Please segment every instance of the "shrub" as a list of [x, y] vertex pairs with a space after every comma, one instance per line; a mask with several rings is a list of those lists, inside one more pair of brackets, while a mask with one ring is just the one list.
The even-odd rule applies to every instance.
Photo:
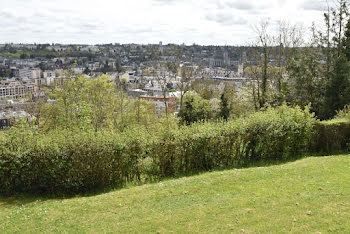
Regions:
[[350, 141], [350, 119], [334, 119], [336, 120], [322, 121], [318, 122], [315, 126], [315, 132], [316, 132], [312, 146], [311, 151], [316, 152], [323, 153], [327, 153], [343, 151], [347, 149], [347, 145]]
[[315, 120], [306, 107], [304, 111], [299, 108], [291, 108], [284, 105], [278, 108], [269, 108], [265, 111], [256, 113], [246, 118], [242, 118], [235, 121], [211, 123], [205, 123], [201, 122], [186, 126], [181, 128], [152, 146], [152, 154], [154, 158], [154, 162], [158, 164], [160, 177], [172, 176], [182, 174], [194, 173], [200, 171], [207, 171], [215, 168], [230, 167], [239, 163], [248, 163], [253, 161], [270, 160], [283, 160], [292, 158], [306, 152], [312, 136]]
[[80, 193], [104, 188], [122, 186], [127, 182], [145, 179], [151, 179], [189, 174], [264, 160], [283, 160], [295, 157], [305, 152], [308, 148], [315, 122], [313, 115], [309, 113], [308, 109], [291, 108], [284, 105], [278, 108], [268, 108], [264, 111], [253, 114], [248, 117], [226, 122], [198, 122], [188, 126], [176, 127], [173, 121], [166, 121], [163, 126], [150, 134], [149, 130], [139, 127], [128, 129], [121, 133], [106, 131], [88, 131], [58, 130], [45, 133], [39, 133], [34, 129], [28, 126], [20, 126], [12, 128], [7, 132], [0, 133], [0, 192], [7, 193], [21, 192], [42, 193]]
[[[141, 171], [139, 168], [139, 157], [143, 157], [144, 149], [146, 148], [144, 143], [146, 138], [135, 134], [133, 138], [129, 135], [106, 132], [87, 132], [55, 131], [48, 134], [42, 134], [34, 135], [28, 132], [16, 135], [11, 128], [8, 134], [1, 134], [0, 153], [0, 191], [6, 193], [21, 192], [44, 193], [73, 193], [84, 192], [111, 187], [122, 186], [128, 181], [136, 179], [140, 179]], [[12, 135], [19, 136], [13, 140]]]

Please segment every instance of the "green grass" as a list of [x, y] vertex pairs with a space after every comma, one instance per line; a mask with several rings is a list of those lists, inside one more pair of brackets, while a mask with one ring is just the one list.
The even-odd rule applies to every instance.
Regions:
[[229, 232], [262, 233], [291, 232], [306, 233], [327, 232], [350, 233], [350, 155], [341, 155], [328, 157], [312, 157], [281, 165], [265, 167], [231, 170], [208, 173], [196, 176], [165, 181], [158, 183], [132, 187], [94, 196], [63, 199], [25, 198], [0, 198], [0, 233], [79, 232], [83, 233], [110, 232], [166, 233], [170, 232], [181, 233], [196, 232], [225, 233]]

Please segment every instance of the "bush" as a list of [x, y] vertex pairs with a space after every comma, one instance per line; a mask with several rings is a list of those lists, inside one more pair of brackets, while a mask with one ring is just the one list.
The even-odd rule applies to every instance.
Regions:
[[[21, 192], [40, 193], [75, 193], [91, 191], [104, 188], [122, 186], [128, 181], [136, 179], [140, 179], [141, 171], [139, 168], [139, 157], [143, 157], [144, 149], [146, 148], [144, 143], [146, 138], [135, 134], [132, 138], [130, 135], [111, 133], [57, 131], [46, 134], [41, 134], [33, 135], [30, 130], [20, 134], [13, 134], [17, 131], [14, 127], [8, 134], [1, 134], [0, 153], [0, 192], [7, 193]], [[14, 139], [12, 135], [18, 136]]]
[[264, 160], [282, 160], [294, 158], [306, 151], [311, 138], [315, 120], [307, 109], [291, 108], [284, 105], [278, 108], [268, 108], [264, 111], [253, 114], [248, 117], [226, 122], [197, 122], [190, 126], [175, 127], [172, 123], [165, 122], [164, 127], [151, 133], [141, 127], [129, 129], [122, 133], [85, 131], [59, 130], [43, 133], [39, 133], [34, 129], [28, 126], [18, 126], [0, 134], [0, 192], [5, 193], [25, 192], [36, 193], [80, 193], [105, 188], [123, 186], [126, 182], [147, 179], [151, 179], [189, 174]]
[[311, 151], [321, 153], [325, 153], [338, 152], [342, 151], [347, 150], [347, 145], [350, 141], [350, 119], [337, 119], [333, 120], [316, 122], [315, 129], [316, 134], [315, 135], [314, 140]]
[[269, 108], [265, 111], [256, 113], [246, 118], [242, 118], [235, 121], [212, 123], [196, 123], [190, 126], [185, 126], [174, 132], [168, 137], [163, 139], [152, 147], [152, 154], [154, 158], [154, 162], [158, 164], [160, 177], [179, 175], [211, 170], [216, 168], [229, 167], [238, 164], [264, 160], [284, 160], [293, 158], [306, 152], [312, 137], [313, 131], [313, 127], [316, 121], [306, 108], [304, 111], [299, 108], [291, 108], [284, 105], [278, 108]]

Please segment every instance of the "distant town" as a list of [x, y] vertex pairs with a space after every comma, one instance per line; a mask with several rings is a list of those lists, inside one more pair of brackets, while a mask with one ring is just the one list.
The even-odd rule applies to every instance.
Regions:
[[[250, 81], [249, 76], [245, 75], [244, 69], [249, 64], [254, 64], [254, 60], [248, 58], [249, 49], [245, 47], [223, 46], [202, 46], [194, 44], [190, 46], [170, 44], [164, 45], [160, 41], [159, 44], [148, 45], [128, 44], [82, 45], [42, 44], [0, 44], [0, 128], [10, 125], [12, 119], [29, 116], [25, 109], [40, 99], [48, 101], [55, 101], [45, 99], [44, 87], [56, 86], [57, 82], [65, 78], [65, 71], [69, 71], [86, 76], [93, 79], [107, 73], [113, 83], [117, 85], [123, 82], [125, 90], [129, 98], [138, 98], [155, 103], [156, 112], [159, 116], [165, 110], [165, 105], [176, 113], [179, 109], [177, 100], [184, 91], [183, 88], [190, 83], [197, 80], [207, 80], [212, 89], [223, 90], [228, 82], [234, 86], [235, 92], [239, 93], [246, 83]], [[162, 86], [166, 87], [165, 94]]]

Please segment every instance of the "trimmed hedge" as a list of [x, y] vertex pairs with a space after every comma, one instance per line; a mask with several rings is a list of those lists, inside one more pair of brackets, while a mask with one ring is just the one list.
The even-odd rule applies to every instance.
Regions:
[[278, 108], [271, 108], [237, 120], [227, 122], [207, 123], [196, 123], [190, 126], [185, 126], [178, 128], [161, 129], [158, 133], [151, 135], [141, 127], [129, 130], [124, 133], [106, 132], [83, 132], [55, 131], [48, 133], [38, 133], [27, 126], [10, 128], [9, 132], [0, 133], [0, 192], [5, 193], [25, 192], [36, 193], [77, 193], [91, 191], [97, 189], [122, 186], [129, 181], [176, 176], [220, 168], [231, 167], [252, 162], [270, 160], [282, 160], [294, 158], [306, 152], [313, 136], [314, 125], [316, 121], [307, 109], [291, 108], [284, 105]]
[[323, 153], [328, 154], [328, 153], [344, 151], [348, 149], [348, 143], [350, 143], [350, 120], [346, 119], [337, 119], [333, 120], [316, 122], [315, 126], [315, 130], [316, 134], [313, 142], [311, 150], [312, 152]]
[[[0, 144], [0, 192], [7, 193], [20, 192], [43, 193], [75, 193], [91, 191], [93, 190], [124, 185], [128, 181], [140, 178], [141, 172], [138, 163], [146, 148], [146, 138], [136, 137], [136, 134], [120, 135], [108, 133], [78, 132], [69, 132], [61, 131], [43, 135], [34, 135], [29, 131], [24, 131], [19, 135], [11, 133], [6, 138], [2, 137]], [[12, 135], [18, 136], [14, 139]]]

